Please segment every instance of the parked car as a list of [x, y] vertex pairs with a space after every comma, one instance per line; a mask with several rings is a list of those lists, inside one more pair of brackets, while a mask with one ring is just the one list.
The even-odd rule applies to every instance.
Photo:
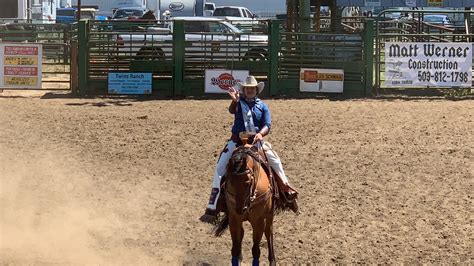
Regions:
[[259, 22], [256, 15], [254, 14], [248, 9], [244, 7], [236, 6], [219, 6], [214, 10], [213, 17], [219, 18], [228, 21], [244, 32], [252, 32], [255, 25], [259, 24]]
[[97, 10], [93, 8], [81, 8], [81, 19], [99, 20], [107, 20], [107, 18], [106, 16], [102, 16], [97, 14], [98, 10]]
[[247, 21], [256, 19], [256, 15], [254, 14], [248, 9], [244, 7], [234, 6], [219, 6], [215, 8], [213, 15], [215, 17], [228, 20], [240, 20]]
[[424, 15], [423, 18], [423, 22], [424, 22], [435, 25], [440, 26], [452, 27], [453, 25], [452, 21], [451, 20], [448, 15], [438, 14], [430, 14], [428, 15]]
[[268, 35], [257, 35], [245, 34], [236, 27], [228, 22], [221, 19], [205, 17], [176, 17], [171, 23], [168, 27], [149, 27], [145, 33], [128, 33], [120, 34], [116, 40], [119, 46], [119, 51], [130, 55], [130, 53], [138, 58], [151, 58], [164, 57], [172, 54], [172, 48], [168, 45], [159, 45], [173, 40], [172, 27], [173, 22], [179, 20], [184, 20], [185, 39], [187, 43], [185, 47], [194, 53], [193, 60], [202, 61], [204, 57], [212, 54], [217, 58], [224, 60], [230, 57], [241, 58], [254, 61], [267, 60], [268, 56]]

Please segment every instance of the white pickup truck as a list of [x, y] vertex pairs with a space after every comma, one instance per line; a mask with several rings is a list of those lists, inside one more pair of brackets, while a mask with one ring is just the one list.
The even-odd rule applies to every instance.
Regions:
[[[211, 57], [217, 60], [242, 60], [259, 61], [268, 59], [268, 36], [264, 35], [244, 34], [237, 28], [231, 24], [221, 19], [205, 17], [178, 17], [173, 20], [184, 20], [185, 42], [186, 40], [185, 49], [186, 53], [192, 54], [192, 60], [197, 61], [202, 60], [206, 57]], [[142, 32], [119, 33], [116, 40], [119, 48], [119, 52], [142, 59], [148, 58], [154, 60], [161, 58], [171, 58], [173, 50], [172, 44], [173, 36], [171, 31], [172, 27], [172, 22], [167, 28], [159, 27], [149, 27], [146, 31]]]
[[256, 17], [250, 10], [244, 7], [234, 6], [217, 6], [214, 11], [213, 16], [216, 17], [228, 20], [254, 20]]
[[234, 25], [238, 28], [245, 32], [250, 32], [254, 31], [254, 26], [256, 31], [262, 31], [262, 27], [256, 25], [259, 25], [261, 21], [258, 20], [256, 15], [251, 12], [248, 8], [239, 6], [219, 6], [214, 10], [213, 17], [222, 19], [229, 22]]

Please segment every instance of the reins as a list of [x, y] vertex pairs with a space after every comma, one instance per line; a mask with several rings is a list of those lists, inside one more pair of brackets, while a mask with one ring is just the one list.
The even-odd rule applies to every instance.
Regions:
[[[251, 183], [248, 195], [245, 199], [244, 203], [244, 207], [247, 212], [254, 206], [262, 202], [267, 200], [272, 194], [272, 187], [270, 177], [269, 177], [269, 187], [267, 191], [257, 197], [258, 192], [257, 187], [258, 183], [260, 179], [260, 174], [262, 165], [261, 164], [265, 163], [260, 157], [257, 153], [249, 149], [241, 149], [235, 154], [244, 154], [253, 159], [254, 163], [253, 169], [247, 169], [241, 172], [235, 172], [231, 173], [235, 176], [239, 176], [246, 175], [250, 178]], [[229, 200], [234, 203], [237, 201], [235, 199], [236, 195], [228, 191], [226, 191], [226, 195]]]

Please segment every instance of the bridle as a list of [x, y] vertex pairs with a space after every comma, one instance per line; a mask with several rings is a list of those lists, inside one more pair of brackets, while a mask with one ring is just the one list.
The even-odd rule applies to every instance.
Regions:
[[[246, 175], [250, 181], [249, 189], [245, 196], [244, 202], [243, 213], [247, 212], [254, 206], [262, 200], [267, 200], [271, 196], [272, 188], [269, 184], [269, 189], [264, 193], [257, 197], [258, 192], [257, 187], [260, 178], [261, 168], [261, 164], [265, 163], [258, 154], [250, 149], [240, 148], [232, 157], [232, 158], [237, 155], [245, 155], [245, 157], [254, 159], [253, 169], [246, 169], [240, 172], [238, 171], [242, 168], [241, 166], [236, 170], [232, 172], [232, 176], [242, 176]], [[236, 195], [226, 190], [226, 198], [231, 202], [236, 203]], [[242, 160], [241, 158], [240, 162], [241, 164]]]

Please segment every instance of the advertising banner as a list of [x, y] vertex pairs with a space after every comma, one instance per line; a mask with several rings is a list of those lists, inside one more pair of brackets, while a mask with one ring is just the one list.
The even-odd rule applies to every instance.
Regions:
[[207, 69], [205, 73], [205, 93], [227, 93], [228, 89], [235, 86], [239, 82], [244, 81], [249, 74], [249, 70], [237, 70], [215, 69]]
[[42, 48], [41, 44], [8, 43], [0, 44], [0, 88], [21, 89], [41, 89], [42, 85]]
[[338, 93], [342, 93], [344, 84], [344, 71], [341, 69], [316, 69], [300, 68], [300, 92], [317, 92]]
[[427, 0], [427, 6], [430, 7], [443, 7], [443, 0]]
[[470, 87], [472, 84], [472, 43], [441, 43], [401, 42], [395, 42], [391, 43], [385, 43], [385, 81], [384, 86], [391, 87]]
[[152, 73], [128, 72], [108, 72], [108, 92], [111, 94], [152, 94]]

